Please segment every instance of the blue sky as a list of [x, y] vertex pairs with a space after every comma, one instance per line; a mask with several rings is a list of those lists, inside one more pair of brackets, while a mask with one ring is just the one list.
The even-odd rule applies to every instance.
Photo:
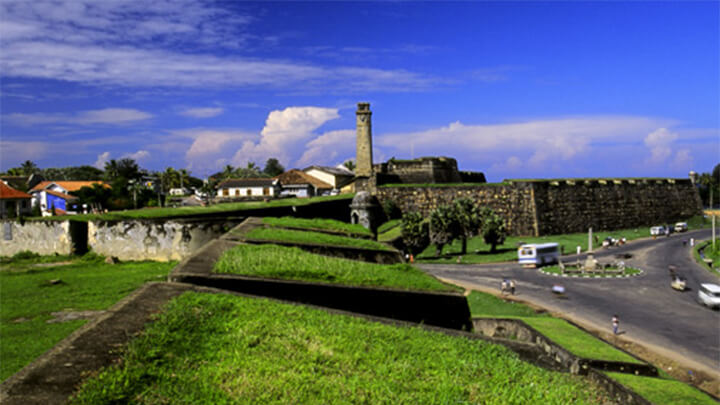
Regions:
[[371, 102], [375, 161], [426, 156], [456, 157], [462, 170], [484, 171], [491, 182], [508, 178], [686, 176], [689, 171], [710, 171], [720, 160], [719, 2], [279, 2], [236, 2], [185, 0], [127, 1], [3, 1], [0, 5], [0, 171], [33, 159], [41, 168], [88, 164], [102, 167], [106, 160], [133, 157], [146, 169], [186, 168], [200, 178], [227, 165], [245, 166], [250, 160], [262, 166], [269, 157], [277, 157], [286, 168], [337, 164], [355, 156], [355, 103]]

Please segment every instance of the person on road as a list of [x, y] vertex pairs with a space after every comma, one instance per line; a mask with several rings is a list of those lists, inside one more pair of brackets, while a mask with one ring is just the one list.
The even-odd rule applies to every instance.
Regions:
[[509, 284], [511, 295], [514, 295], [515, 293], [516, 284], [514, 279], [511, 279], [509, 283]]
[[618, 333], [619, 323], [619, 319], [617, 314], [614, 314], [612, 318], [612, 324], [613, 332], [616, 336]]

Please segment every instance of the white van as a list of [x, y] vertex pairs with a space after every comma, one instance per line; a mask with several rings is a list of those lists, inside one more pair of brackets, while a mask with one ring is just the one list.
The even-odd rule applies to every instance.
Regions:
[[697, 299], [699, 303], [710, 308], [720, 308], [720, 286], [714, 284], [708, 283], [704, 283], [706, 284], [701, 284], [698, 290], [698, 295]]
[[660, 236], [665, 234], [666, 230], [665, 226], [655, 226], [650, 228], [650, 235], [653, 236]]
[[675, 232], [684, 232], [688, 230], [688, 226], [686, 222], [679, 222], [675, 224], [674, 228]]

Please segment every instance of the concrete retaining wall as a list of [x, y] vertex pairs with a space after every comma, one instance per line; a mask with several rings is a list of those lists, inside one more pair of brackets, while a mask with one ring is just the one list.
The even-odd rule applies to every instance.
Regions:
[[52, 255], [54, 254], [69, 255], [73, 253], [73, 244], [71, 236], [71, 226], [70, 221], [28, 221], [23, 224], [16, 221], [2, 221], [0, 227], [0, 255], [5, 256], [11, 256], [22, 251], [30, 251], [42, 255]]
[[181, 260], [211, 240], [217, 238], [227, 231], [229, 227], [235, 223], [200, 221], [176, 221], [126, 220], [116, 222], [96, 221], [90, 222], [88, 228], [88, 245], [94, 252], [106, 256], [114, 256], [121, 260], [147, 260], [164, 261]]

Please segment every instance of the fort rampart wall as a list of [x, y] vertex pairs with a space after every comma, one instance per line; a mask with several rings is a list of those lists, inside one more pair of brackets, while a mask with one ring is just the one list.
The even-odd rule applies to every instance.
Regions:
[[376, 194], [381, 203], [388, 199], [394, 201], [403, 212], [417, 211], [426, 216], [439, 205], [450, 204], [456, 199], [463, 197], [470, 198], [481, 205], [490, 207], [505, 219], [510, 235], [543, 235], [585, 232], [591, 227], [596, 230], [609, 230], [666, 224], [701, 214], [702, 207], [697, 190], [689, 179], [568, 179], [564, 180], [514, 180], [499, 184], [487, 184], [475, 186], [436, 185], [420, 187], [378, 187]]

